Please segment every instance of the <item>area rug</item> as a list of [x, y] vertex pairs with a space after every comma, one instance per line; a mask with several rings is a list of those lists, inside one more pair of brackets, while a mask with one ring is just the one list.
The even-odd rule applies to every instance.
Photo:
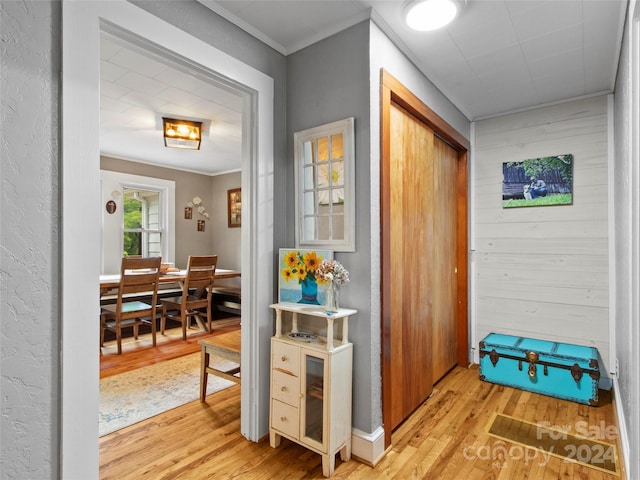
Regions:
[[487, 433], [495, 437], [511, 442], [572, 462], [612, 474], [619, 475], [618, 458], [615, 444], [599, 441], [598, 437], [608, 438], [607, 429], [598, 430], [599, 426], [589, 427], [580, 425], [581, 430], [588, 431], [597, 438], [589, 438], [569, 433], [571, 425], [565, 425], [563, 430], [549, 427], [548, 423], [542, 422], [536, 424], [502, 414], [495, 414], [488, 426]]
[[[100, 380], [99, 437], [110, 433], [195, 400], [199, 398], [200, 378], [200, 352], [192, 354], [105, 378]], [[235, 383], [210, 374], [208, 378], [207, 395], [233, 386]], [[232, 362], [218, 358], [212, 357], [210, 365], [223, 370], [227, 370], [237, 365]]]

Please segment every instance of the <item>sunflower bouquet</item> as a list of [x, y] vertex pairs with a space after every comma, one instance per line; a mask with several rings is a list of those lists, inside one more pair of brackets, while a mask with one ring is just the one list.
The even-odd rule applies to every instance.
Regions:
[[307, 281], [316, 282], [316, 271], [322, 260], [322, 256], [317, 254], [315, 251], [302, 252], [296, 251], [289, 251], [284, 258], [285, 267], [281, 272], [283, 277], [287, 280], [292, 280], [296, 279], [301, 284]]

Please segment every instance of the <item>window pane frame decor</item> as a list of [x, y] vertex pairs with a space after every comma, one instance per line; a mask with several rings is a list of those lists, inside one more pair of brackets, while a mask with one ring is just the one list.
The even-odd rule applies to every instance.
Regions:
[[295, 175], [296, 247], [301, 248], [316, 248], [347, 252], [355, 252], [355, 173], [354, 118], [344, 119], [294, 133], [295, 157]]

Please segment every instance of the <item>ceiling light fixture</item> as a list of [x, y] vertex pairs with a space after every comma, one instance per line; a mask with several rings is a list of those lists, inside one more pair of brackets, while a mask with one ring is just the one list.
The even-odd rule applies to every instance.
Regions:
[[450, 23], [459, 13], [462, 6], [462, 2], [454, 0], [415, 0], [408, 3], [405, 8], [405, 19], [408, 26], [415, 30], [422, 31], [429, 31], [441, 28]]
[[201, 142], [202, 122], [172, 119], [163, 117], [163, 122], [164, 142], [166, 147], [199, 150]]

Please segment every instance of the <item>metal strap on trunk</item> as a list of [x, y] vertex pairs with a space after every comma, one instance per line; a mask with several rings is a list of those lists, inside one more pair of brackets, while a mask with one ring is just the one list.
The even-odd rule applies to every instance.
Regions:
[[548, 376], [548, 367], [552, 367], [567, 370], [569, 370], [575, 382], [579, 383], [584, 373], [588, 373], [593, 380], [599, 380], [601, 374], [597, 368], [597, 360], [591, 359], [589, 365], [592, 370], [584, 369], [577, 363], [570, 365], [566, 365], [554, 362], [540, 360], [537, 352], [530, 351], [523, 357], [503, 353], [499, 353], [494, 349], [488, 352], [484, 350], [480, 350], [480, 359], [488, 354], [492, 365], [495, 367], [501, 357], [507, 359], [518, 361], [518, 369], [522, 371], [522, 362], [527, 362], [529, 366], [528, 371], [529, 376], [533, 378], [537, 375], [537, 370], [536, 365], [541, 365], [544, 367], [543, 374]]

